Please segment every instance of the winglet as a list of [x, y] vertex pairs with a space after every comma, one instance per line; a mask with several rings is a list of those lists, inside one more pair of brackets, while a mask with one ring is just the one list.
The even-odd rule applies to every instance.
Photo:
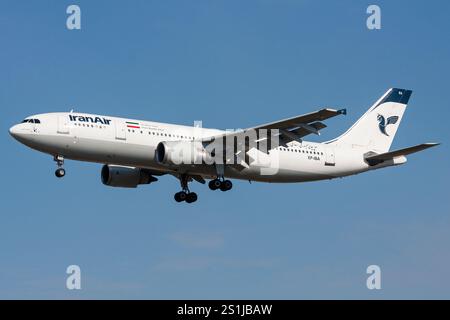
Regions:
[[344, 108], [345, 109], [341, 109], [337, 111], [339, 113], [337, 114], [347, 115], [347, 110]]

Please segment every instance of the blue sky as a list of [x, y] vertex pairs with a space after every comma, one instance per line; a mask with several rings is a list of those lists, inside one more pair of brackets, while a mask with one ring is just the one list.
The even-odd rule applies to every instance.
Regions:
[[[268, 1], [10, 1], [0, 0], [0, 77], [2, 190], [0, 234], [0, 298], [211, 298], [299, 299], [304, 298], [450, 298], [449, 264], [450, 216], [448, 142], [450, 52], [449, 1]], [[172, 196], [180, 187], [173, 177], [164, 177], [157, 183], [130, 191], [105, 187], [100, 183], [100, 165], [70, 161], [66, 162], [67, 176], [61, 180], [55, 179], [52, 157], [35, 152], [11, 139], [7, 128], [31, 114], [74, 109], [78, 111], [185, 124], [201, 119], [205, 127], [229, 128], [244, 127], [313, 111], [324, 106], [348, 108], [348, 116], [331, 119], [319, 140], [327, 140], [345, 131], [376, 99], [392, 86], [415, 90], [393, 146], [399, 148], [429, 141], [443, 142], [442, 146], [411, 156], [407, 165], [333, 181], [283, 185], [235, 182], [232, 192], [213, 192], [199, 184], [191, 186], [199, 195], [199, 201], [192, 205], [174, 203]], [[82, 271], [82, 291], [68, 291], [65, 287], [67, 265], [78, 264]], [[66, 7], [75, 2], [82, 10], [82, 30], [66, 30]], [[382, 10], [382, 30], [370, 31], [366, 28], [366, 8], [375, 2]], [[366, 268], [375, 263], [382, 269], [382, 291], [366, 289]]]

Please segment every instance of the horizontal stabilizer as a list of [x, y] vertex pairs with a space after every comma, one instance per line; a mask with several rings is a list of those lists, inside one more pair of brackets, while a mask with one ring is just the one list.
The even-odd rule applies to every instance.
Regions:
[[365, 159], [371, 166], [376, 165], [382, 162], [386, 161], [391, 160], [397, 157], [404, 156], [414, 153], [439, 145], [439, 143], [425, 143], [419, 145], [389, 152], [380, 154], [374, 154], [366, 155]]

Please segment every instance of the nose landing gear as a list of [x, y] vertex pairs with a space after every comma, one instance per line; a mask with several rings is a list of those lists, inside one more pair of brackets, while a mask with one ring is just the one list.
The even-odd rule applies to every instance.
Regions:
[[55, 174], [56, 177], [61, 178], [65, 176], [65, 169], [61, 168], [57, 168], [59, 169], [56, 169]]
[[55, 176], [59, 178], [60, 178], [64, 177], [66, 173], [64, 167], [63, 169], [64, 162], [64, 158], [61, 156], [54, 156], [54, 161], [56, 162], [58, 167], [55, 172]]

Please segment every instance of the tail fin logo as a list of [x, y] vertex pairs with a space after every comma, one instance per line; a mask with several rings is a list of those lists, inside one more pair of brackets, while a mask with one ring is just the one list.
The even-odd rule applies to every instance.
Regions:
[[385, 117], [379, 114], [377, 117], [377, 119], [379, 123], [379, 128], [382, 133], [387, 136], [389, 136], [389, 135], [386, 131], [386, 127], [390, 124], [396, 124], [399, 118], [398, 116], [392, 116], [387, 118], [387, 120], [386, 121]]

